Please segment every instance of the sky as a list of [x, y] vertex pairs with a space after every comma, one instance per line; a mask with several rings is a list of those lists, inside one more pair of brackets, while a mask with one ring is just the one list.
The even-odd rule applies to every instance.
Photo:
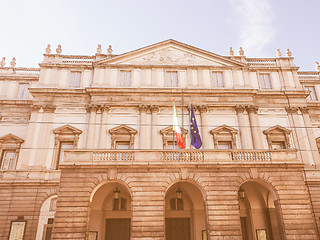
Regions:
[[320, 42], [319, 19], [320, 0], [53, 0], [0, 0], [0, 58], [6, 57], [7, 67], [14, 56], [18, 67], [38, 67], [42, 60], [47, 44], [51, 44], [53, 54], [58, 44], [62, 44], [62, 54], [89, 55], [94, 55], [98, 44], [102, 45], [103, 53], [106, 53], [107, 47], [112, 44], [113, 54], [120, 54], [169, 39], [173, 39], [220, 55], [228, 55], [230, 45], [237, 56], [241, 45], [247, 57], [275, 57], [278, 47], [284, 56], [287, 48], [291, 51], [296, 65], [302, 70], [314, 71], [316, 62], [320, 62]]

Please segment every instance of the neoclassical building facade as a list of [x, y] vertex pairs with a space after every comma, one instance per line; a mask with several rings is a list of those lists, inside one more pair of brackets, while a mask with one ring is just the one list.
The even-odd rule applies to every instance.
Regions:
[[[0, 208], [0, 239], [47, 240], [51, 239], [126, 240], [210, 240], [227, 239], [252, 240], [319, 239], [320, 221], [320, 129], [320, 68], [317, 63], [315, 71], [302, 72], [294, 63], [289, 49], [284, 57], [278, 49], [276, 58], [247, 58], [242, 49], [236, 55], [230, 47], [229, 56], [222, 56], [173, 40], [168, 40], [115, 56], [110, 45], [105, 54], [99, 45], [94, 56], [64, 55], [59, 44], [54, 54], [48, 44], [40, 68], [17, 68], [14, 58], [7, 67], [4, 57], [0, 63]], [[199, 150], [191, 146], [189, 112], [192, 103], [203, 144]], [[181, 128], [187, 149], [177, 148], [172, 125], [174, 99]]]

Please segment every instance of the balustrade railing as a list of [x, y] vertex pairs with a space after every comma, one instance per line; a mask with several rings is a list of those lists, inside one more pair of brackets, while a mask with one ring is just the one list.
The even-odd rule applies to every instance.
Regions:
[[276, 60], [273, 58], [247, 58], [247, 61], [250, 66], [276, 66]]
[[267, 151], [234, 151], [229, 153], [232, 161], [249, 162], [254, 162], [267, 161], [271, 161], [271, 152]]
[[203, 161], [204, 159], [204, 153], [199, 151], [191, 151], [184, 150], [180, 151], [166, 151], [162, 152], [162, 160], [165, 161]]
[[134, 152], [116, 151], [105, 151], [101, 152], [92, 152], [91, 156], [91, 160], [94, 161], [133, 161], [135, 158], [135, 156]]
[[95, 57], [93, 56], [77, 56], [69, 55], [71, 56], [65, 55], [64, 55], [62, 59], [63, 63], [92, 63]]

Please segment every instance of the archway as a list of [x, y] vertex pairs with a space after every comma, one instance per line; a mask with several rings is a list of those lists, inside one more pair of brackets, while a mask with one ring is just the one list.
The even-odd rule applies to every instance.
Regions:
[[110, 183], [107, 183], [99, 187], [92, 197], [90, 212], [89, 222], [89, 226], [88, 239], [105, 240], [111, 240], [115, 239], [120, 240], [129, 240], [131, 232], [131, 197], [129, 192], [125, 186], [120, 183], [114, 182]]
[[41, 207], [40, 212], [37, 230], [36, 240], [51, 240], [52, 233], [53, 229], [54, 220], [56, 209], [57, 195], [53, 195], [53, 196], [48, 197], [43, 203]]
[[240, 214], [241, 228], [243, 240], [254, 240], [259, 239], [278, 240], [282, 240], [282, 228], [279, 208], [277, 199], [275, 194], [273, 190], [269, 187], [264, 184], [254, 181], [250, 181], [245, 183], [240, 187], [239, 194], [239, 202]]
[[199, 240], [206, 239], [207, 234], [205, 212], [204, 201], [203, 196], [199, 189], [193, 184], [186, 182], [180, 182], [171, 186], [168, 190], [166, 194], [165, 203], [165, 216], [166, 236], [166, 240]]

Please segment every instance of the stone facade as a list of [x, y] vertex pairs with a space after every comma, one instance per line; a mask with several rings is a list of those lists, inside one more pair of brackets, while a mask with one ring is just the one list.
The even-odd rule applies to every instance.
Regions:
[[[104, 55], [100, 44], [94, 56], [63, 55], [60, 44], [53, 55], [49, 44], [39, 69], [18, 68], [13, 59], [9, 68], [2, 59], [0, 67], [0, 141], [1, 159], [0, 182], [0, 239], [37, 239], [108, 239], [157, 240], [250, 239], [319, 239], [320, 219], [320, 165], [319, 148], [320, 144], [319, 71], [299, 72], [289, 50], [284, 58], [278, 49], [276, 58], [246, 58], [242, 48], [237, 57], [231, 48], [229, 56], [221, 56], [171, 39], [120, 55], [114, 55], [111, 45]], [[189, 120], [190, 103], [192, 103], [203, 144], [202, 148], [196, 150], [191, 144]], [[172, 112], [174, 100], [187, 149], [178, 149], [172, 128]]]

